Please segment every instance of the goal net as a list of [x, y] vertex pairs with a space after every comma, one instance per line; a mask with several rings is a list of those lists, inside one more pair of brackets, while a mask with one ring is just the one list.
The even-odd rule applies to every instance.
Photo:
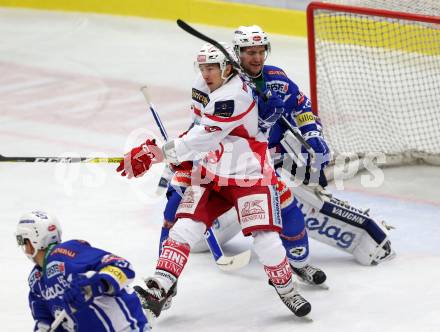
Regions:
[[311, 3], [307, 9], [311, 94], [314, 113], [318, 115], [323, 125], [325, 137], [337, 160], [338, 156], [364, 157], [381, 155], [386, 161], [385, 165], [393, 165], [423, 160], [429, 163], [440, 164], [440, 0], [410, 1], [384, 0], [335, 0], [330, 3]]

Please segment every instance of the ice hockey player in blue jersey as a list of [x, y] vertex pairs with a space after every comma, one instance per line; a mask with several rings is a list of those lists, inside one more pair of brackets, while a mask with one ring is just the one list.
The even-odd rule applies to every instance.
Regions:
[[29, 304], [35, 323], [34, 332], [63, 331], [75, 332], [124, 331], [136, 331], [143, 332], [150, 331], [147, 319], [142, 309], [140, 301], [130, 286], [135, 274], [127, 260], [100, 249], [94, 248], [84, 241], [76, 240], [61, 242], [61, 228], [56, 218], [44, 212], [34, 211], [21, 216], [17, 228], [16, 239], [26, 255], [35, 265], [29, 276]]
[[[320, 158], [316, 158], [314, 166], [321, 169], [328, 163], [330, 151], [318, 128], [315, 118], [311, 111], [310, 102], [293, 81], [289, 79], [283, 70], [277, 67], [263, 64], [270, 52], [270, 43], [267, 35], [259, 26], [240, 26], [234, 33], [233, 43], [235, 52], [240, 61], [240, 65], [252, 79], [259, 90], [271, 96], [265, 102], [260, 96], [259, 105], [259, 126], [269, 131], [269, 147], [273, 149], [278, 153], [284, 152], [280, 142], [287, 130], [278, 120], [282, 114], [289, 120], [294, 127], [298, 126], [304, 138]], [[297, 200], [293, 198], [289, 188], [285, 186], [279, 191], [282, 210], [283, 229], [280, 235], [293, 270], [306, 282], [316, 285], [322, 284], [326, 279], [325, 273], [320, 269], [308, 264], [309, 252], [308, 237], [302, 212], [299, 208]], [[277, 98], [283, 101], [279, 108], [282, 112], [276, 112], [276, 107], [265, 107], [265, 105], [277, 102]], [[305, 149], [297, 151], [299, 154], [306, 153]], [[325, 182], [325, 177], [321, 176], [320, 182]], [[278, 162], [277, 158], [273, 158], [276, 164]], [[317, 160], [321, 164], [316, 166]]]
[[[281, 115], [270, 108], [259, 107], [259, 124], [269, 131], [269, 145], [278, 155], [274, 158], [276, 171], [281, 176], [281, 170], [287, 171], [289, 180], [296, 179], [296, 186], [292, 189], [295, 201], [286, 208], [281, 194], [283, 226], [282, 238], [294, 271], [311, 282], [310, 276], [315, 274], [315, 269], [307, 263], [308, 248], [307, 233], [315, 239], [353, 255], [358, 262], [364, 265], [375, 265], [394, 257], [395, 253], [392, 249], [388, 234], [390, 228], [383, 222], [376, 221], [369, 214], [369, 209], [359, 209], [352, 206], [347, 202], [339, 200], [326, 190], [327, 182], [324, 171], [330, 160], [330, 150], [322, 134], [322, 128], [317, 118], [312, 112], [310, 100], [286, 74], [281, 68], [264, 64], [271, 48], [267, 34], [258, 26], [241, 26], [234, 32], [233, 45], [241, 66], [251, 78], [260, 91], [281, 97], [284, 101], [283, 114], [293, 127], [299, 128], [303, 137], [314, 151], [316, 158], [312, 161], [305, 149], [278, 118]], [[259, 105], [266, 105], [260, 96]], [[286, 176], [281, 177], [286, 181]]]

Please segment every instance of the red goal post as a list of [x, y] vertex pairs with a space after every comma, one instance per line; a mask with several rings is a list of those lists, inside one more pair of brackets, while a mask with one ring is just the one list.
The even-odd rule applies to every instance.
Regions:
[[386, 156], [386, 164], [390, 165], [423, 160], [430, 163], [440, 164], [440, 17], [400, 11], [342, 5], [330, 3], [313, 2], [308, 6], [307, 13], [310, 80], [310, 94], [313, 110], [321, 119], [326, 139], [335, 155], [360, 156], [382, 154]]

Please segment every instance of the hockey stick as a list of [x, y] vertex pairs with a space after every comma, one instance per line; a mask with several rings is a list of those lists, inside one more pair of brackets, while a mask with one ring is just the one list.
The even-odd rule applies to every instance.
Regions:
[[225, 256], [215, 236], [214, 232], [212, 228], [208, 228], [205, 234], [205, 238], [211, 252], [215, 260], [217, 265], [221, 270], [226, 271], [231, 271], [242, 268], [248, 264], [250, 260], [251, 255], [251, 251], [247, 250], [239, 254], [232, 256]]
[[[255, 84], [249, 76], [243, 69], [237, 61], [231, 57], [231, 56], [227, 51], [220, 43], [196, 30], [181, 19], [177, 19], [177, 25], [182, 29], [192, 35], [202, 40], [211, 44], [221, 51], [232, 65], [238, 72], [241, 77], [255, 90], [257, 94], [265, 100], [268, 98]], [[280, 119], [287, 128], [304, 147], [309, 154], [312, 161], [315, 160], [315, 153], [310, 145], [302, 136], [298, 128], [294, 128], [286, 118], [283, 114]]]
[[105, 158], [97, 157], [90, 158], [86, 157], [9, 157], [0, 155], [0, 162], [32, 162], [55, 163], [119, 163], [124, 158], [116, 157]]
[[[140, 89], [145, 99], [157, 126], [161, 134], [165, 141], [168, 141], [168, 135], [159, 115], [156, 110], [154, 104], [152, 103], [149, 95], [147, 86], [144, 86]], [[168, 165], [166, 165], [159, 181], [157, 191], [156, 189], [156, 194], [161, 195], [167, 190], [169, 182], [171, 178], [173, 173]]]
[[[242, 268], [248, 264], [250, 260], [251, 255], [251, 251], [249, 250], [233, 256], [225, 256], [223, 252], [212, 228], [208, 228], [205, 234], [205, 239], [218, 267], [224, 271], [231, 271]], [[146, 86], [141, 88], [142, 95], [143, 94], [151, 112], [156, 123], [165, 141], [168, 141], [168, 136], [159, 115], [155, 109], [154, 105], [151, 102]], [[169, 180], [165, 178], [161, 178], [160, 182], [161, 184], [162, 180], [166, 181], [166, 187], [168, 187]]]
[[49, 332], [54, 332], [67, 317], [67, 313], [65, 309], [64, 308], [52, 323], [48, 331]]

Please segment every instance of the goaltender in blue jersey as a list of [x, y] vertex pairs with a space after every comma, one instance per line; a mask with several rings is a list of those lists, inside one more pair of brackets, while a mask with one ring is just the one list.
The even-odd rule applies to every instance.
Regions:
[[91, 331], [138, 331], [143, 332], [150, 331], [147, 319], [144, 313], [139, 299], [129, 285], [134, 278], [135, 274], [127, 260], [100, 249], [94, 248], [84, 241], [76, 240], [61, 242], [61, 229], [57, 220], [52, 216], [40, 211], [35, 211], [21, 216], [18, 226], [16, 235], [18, 244], [22, 247], [27, 257], [36, 264], [32, 270], [28, 279], [30, 288], [29, 297], [29, 303], [35, 323], [34, 331], [39, 332], [58, 331], [70, 331], [82, 332]]

